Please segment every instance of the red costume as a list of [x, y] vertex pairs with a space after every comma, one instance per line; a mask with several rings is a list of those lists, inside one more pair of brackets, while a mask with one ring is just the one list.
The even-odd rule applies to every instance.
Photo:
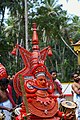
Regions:
[[[14, 108], [16, 105], [12, 97], [12, 88], [9, 84], [8, 87], [6, 91], [6, 93], [9, 99], [13, 106]], [[0, 82], [3, 78], [7, 78], [8, 76], [6, 70], [6, 69], [0, 62]]]
[[[21, 113], [20, 115], [16, 117], [16, 120], [24, 120], [26, 116], [28, 120], [59, 120], [61, 116], [62, 118], [63, 112], [58, 111], [58, 104], [57, 100], [52, 94], [54, 90], [54, 88], [52, 78], [45, 65], [44, 64], [46, 57], [46, 55], [52, 55], [51, 48], [49, 47], [47, 47], [40, 51], [38, 44], [39, 44], [38, 38], [36, 30], [36, 25], [34, 22], [33, 27], [33, 33], [32, 42], [33, 46], [32, 49], [34, 51], [30, 52], [28, 51], [22, 47], [18, 45], [16, 45], [16, 48], [19, 49], [21, 55], [24, 62], [25, 66], [22, 70], [15, 74], [14, 81], [14, 86], [16, 93], [23, 97], [23, 95], [21, 89], [20, 79], [19, 75], [23, 75], [22, 76], [24, 83], [24, 87], [27, 100], [26, 102], [28, 102], [28, 107], [29, 113], [26, 113], [26, 109], [25, 104], [23, 99], [23, 104], [20, 111]], [[12, 53], [14, 54], [14, 50]]]

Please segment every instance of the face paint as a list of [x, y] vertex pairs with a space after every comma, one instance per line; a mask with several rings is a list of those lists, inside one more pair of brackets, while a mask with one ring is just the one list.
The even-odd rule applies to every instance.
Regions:
[[40, 76], [38, 77], [37, 78], [37, 85], [40, 87], [46, 87], [46, 80], [45, 76]]

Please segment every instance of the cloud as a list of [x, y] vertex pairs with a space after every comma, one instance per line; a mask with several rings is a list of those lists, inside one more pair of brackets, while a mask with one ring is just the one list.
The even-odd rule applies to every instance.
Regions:
[[77, 0], [68, 0], [68, 2], [65, 0], [59, 0], [59, 3], [62, 4], [63, 4], [63, 8], [65, 11], [66, 9], [68, 13], [80, 16], [80, 2]]

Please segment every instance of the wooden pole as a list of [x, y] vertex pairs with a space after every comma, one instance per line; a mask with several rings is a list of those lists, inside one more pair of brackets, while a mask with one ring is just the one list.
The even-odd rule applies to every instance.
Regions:
[[26, 114], [27, 116], [26, 115], [24, 119], [27, 120], [27, 118], [30, 114], [29, 111], [28, 106], [28, 102], [26, 97], [26, 93], [24, 87], [24, 81], [21, 74], [19, 75], [20, 81], [20, 82], [22, 93], [23, 101], [25, 106], [26, 112]]

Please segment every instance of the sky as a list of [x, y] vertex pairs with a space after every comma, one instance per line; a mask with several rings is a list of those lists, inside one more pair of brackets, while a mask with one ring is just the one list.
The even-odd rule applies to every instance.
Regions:
[[8, 17], [8, 9], [6, 9], [5, 14], [5, 19], [9, 18]]
[[68, 0], [58, 0], [60, 1], [57, 3], [63, 4], [63, 7], [62, 7], [65, 11], [66, 9], [68, 13], [73, 14], [79, 16], [80, 16], [80, 1], [76, 0], [69, 0], [67, 1], [69, 2], [65, 2]]

